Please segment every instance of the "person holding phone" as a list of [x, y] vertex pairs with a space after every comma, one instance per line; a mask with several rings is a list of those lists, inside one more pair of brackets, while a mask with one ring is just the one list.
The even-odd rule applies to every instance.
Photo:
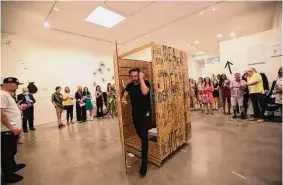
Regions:
[[144, 79], [145, 77], [144, 73], [140, 72], [140, 68], [134, 68], [129, 71], [129, 74], [131, 78], [131, 82], [126, 86], [123, 96], [122, 101], [123, 103], [127, 104], [127, 98], [129, 94], [131, 101], [132, 111], [133, 123], [136, 129], [136, 131], [138, 135], [141, 140], [142, 148], [142, 160], [141, 164], [140, 173], [141, 176], [145, 176], [147, 172], [148, 152], [148, 130], [152, 119], [150, 118], [152, 117], [151, 113], [150, 92], [150, 82]]
[[75, 94], [76, 104], [76, 108], [77, 120], [79, 123], [86, 122], [87, 117], [86, 112], [85, 102], [85, 98], [83, 97], [82, 86], [79, 85], [77, 88], [77, 92]]
[[104, 102], [103, 93], [101, 90], [101, 88], [98, 84], [98, 86], [96, 86], [96, 90], [95, 94], [96, 98], [97, 114], [97, 118], [98, 118], [102, 117], [103, 119], [103, 106]]
[[59, 92], [61, 92], [61, 87], [59, 86], [58, 85], [55, 89], [56, 92], [52, 94], [51, 99], [53, 105], [55, 106], [57, 119], [58, 127], [59, 129], [63, 127], [64, 126], [65, 126], [62, 122], [62, 118], [61, 120], [63, 109], [63, 95]]

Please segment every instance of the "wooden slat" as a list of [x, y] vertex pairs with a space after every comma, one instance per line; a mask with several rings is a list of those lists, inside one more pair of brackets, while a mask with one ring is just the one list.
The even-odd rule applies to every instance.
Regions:
[[146, 45], [143, 45], [139, 47], [127, 52], [120, 55], [119, 58], [121, 58], [122, 60], [122, 58], [130, 55], [145, 49], [150, 47], [152, 45], [148, 44], [144, 44]]

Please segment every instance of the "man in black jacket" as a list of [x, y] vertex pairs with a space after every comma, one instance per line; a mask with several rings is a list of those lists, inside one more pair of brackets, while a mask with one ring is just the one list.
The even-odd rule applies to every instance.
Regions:
[[34, 127], [34, 108], [33, 104], [36, 102], [32, 94], [30, 94], [28, 88], [23, 88], [23, 93], [19, 95], [18, 94], [17, 100], [18, 98], [18, 104], [20, 105], [24, 104], [26, 105], [24, 110], [23, 111], [23, 115], [22, 124], [23, 130], [25, 133], [28, 132], [27, 124], [27, 120], [29, 124], [29, 130], [37, 130]]

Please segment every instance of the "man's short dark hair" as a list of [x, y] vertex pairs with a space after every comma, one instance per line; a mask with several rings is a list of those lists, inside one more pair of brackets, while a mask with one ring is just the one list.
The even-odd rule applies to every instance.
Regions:
[[58, 86], [55, 88], [56, 91], [62, 87]]
[[140, 70], [139, 68], [133, 68], [129, 70], [129, 75], [133, 72], [138, 72], [139, 74]]

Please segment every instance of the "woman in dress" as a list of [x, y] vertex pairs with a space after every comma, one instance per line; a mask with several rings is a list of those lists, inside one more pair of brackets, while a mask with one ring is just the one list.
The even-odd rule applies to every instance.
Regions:
[[202, 91], [202, 101], [205, 107], [205, 111], [207, 115], [209, 114], [213, 114], [212, 110], [211, 109], [212, 106], [214, 102], [213, 91], [214, 91], [213, 84], [212, 85], [211, 81], [209, 77], [206, 77], [204, 81], [204, 83]]
[[197, 104], [197, 108], [200, 107], [198, 108], [203, 109], [202, 100], [201, 100], [203, 85], [203, 78], [201, 77], [199, 77], [197, 85], [197, 99], [198, 97]]
[[96, 86], [96, 90], [95, 95], [96, 99], [97, 113], [97, 118], [103, 117], [103, 105], [104, 103], [103, 94], [101, 90], [101, 88], [98, 84], [98, 86]]
[[110, 118], [114, 118], [115, 105], [115, 101], [116, 97], [115, 98], [116, 93], [113, 88], [111, 84], [112, 83], [108, 83], [107, 88], [107, 104], [108, 114]]
[[[220, 89], [220, 93], [222, 97], [223, 105], [223, 114], [228, 115], [232, 114], [231, 113], [231, 98], [230, 81], [226, 78], [228, 77], [224, 74], [222, 74], [221, 77], [219, 84]], [[226, 100], [228, 104], [228, 113], [226, 113]]]
[[91, 102], [92, 98], [91, 94], [86, 86], [85, 88], [84, 86], [83, 95], [83, 96], [85, 100], [85, 107], [86, 111], [89, 111], [89, 120], [92, 121], [93, 119], [92, 113], [93, 107], [92, 100]]
[[213, 110], [217, 110], [216, 111], [218, 110], [219, 102], [219, 84], [217, 79], [214, 79], [212, 83], [213, 83], [214, 90], [213, 93], [214, 101], [213, 106]]
[[[73, 97], [70, 93], [70, 89], [69, 87], [65, 87], [65, 93], [63, 97], [64, 103], [64, 109], [65, 109], [67, 113], [66, 115], [67, 121], [67, 125], [71, 124], [69, 123], [72, 122], [70, 123], [74, 124], [73, 119]], [[68, 121], [70, 120], [70, 122]]]

